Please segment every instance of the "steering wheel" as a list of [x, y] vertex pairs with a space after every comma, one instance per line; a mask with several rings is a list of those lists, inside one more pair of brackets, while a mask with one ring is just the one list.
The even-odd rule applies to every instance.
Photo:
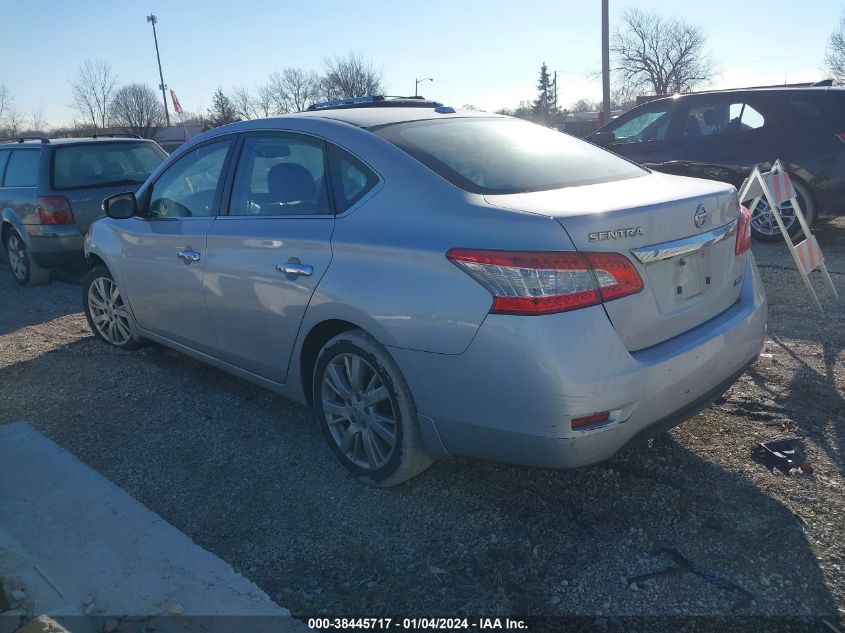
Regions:
[[156, 216], [165, 218], [170, 217], [190, 217], [194, 214], [186, 206], [172, 199], [166, 198], [157, 200], [158, 206], [153, 212]]

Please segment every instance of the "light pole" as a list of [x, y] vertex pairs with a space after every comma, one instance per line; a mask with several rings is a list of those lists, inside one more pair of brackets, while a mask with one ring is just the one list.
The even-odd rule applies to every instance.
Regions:
[[157, 58], [160, 77], [160, 87], [162, 94], [167, 127], [170, 127], [170, 123], [166, 92], [166, 86], [163, 79], [158, 43], [157, 44], [156, 24], [158, 20], [157, 16], [151, 14], [146, 17], [147, 22], [152, 24]]
[[423, 78], [421, 79], [416, 79], [415, 84], [415, 91], [414, 95], [415, 97], [419, 96], [418, 93], [418, 87], [420, 83], [425, 81], [429, 81], [433, 82], [435, 80], [432, 78]]
[[608, 0], [602, 0], [602, 88], [603, 94], [602, 111], [603, 119], [602, 124], [605, 125], [610, 122], [611, 115], [610, 92], [610, 73], [609, 50], [609, 15]]

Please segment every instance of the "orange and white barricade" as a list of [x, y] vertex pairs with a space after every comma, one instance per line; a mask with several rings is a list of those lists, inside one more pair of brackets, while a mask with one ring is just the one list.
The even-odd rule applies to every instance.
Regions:
[[[838, 300], [838, 294], [824, 262], [824, 258], [816, 239], [812, 234], [800, 207], [789, 175], [778, 159], [769, 172], [761, 172], [757, 165], [740, 188], [739, 195], [740, 203], [753, 198], [749, 207], [752, 217], [757, 204], [765, 198], [783, 236], [797, 268], [818, 309], [824, 315], [824, 311], [808, 275], [816, 269], [821, 271], [826, 282], [833, 294]], [[790, 203], [805, 238], [801, 243], [794, 245], [780, 215], [780, 204]]]

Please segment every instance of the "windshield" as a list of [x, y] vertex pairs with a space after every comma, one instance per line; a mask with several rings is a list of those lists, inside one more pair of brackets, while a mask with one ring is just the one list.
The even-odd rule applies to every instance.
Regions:
[[142, 184], [166, 157], [166, 153], [155, 144], [146, 142], [108, 143], [97, 142], [56, 148], [53, 163], [53, 188], [57, 190], [81, 188]]
[[590, 144], [558, 131], [516, 119], [502, 118], [449, 118], [451, 119], [417, 121], [386, 126], [374, 131], [427, 166], [448, 181], [467, 191], [484, 194], [503, 194], [545, 190], [592, 184], [641, 176], [648, 172], [630, 162]]

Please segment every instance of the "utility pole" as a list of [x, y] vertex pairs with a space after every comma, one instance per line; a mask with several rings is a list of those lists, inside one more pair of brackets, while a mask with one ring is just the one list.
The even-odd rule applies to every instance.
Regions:
[[152, 24], [153, 31], [160, 78], [160, 87], [162, 94], [167, 127], [170, 127], [170, 122], [166, 92], [166, 86], [164, 82], [157, 39], [156, 28], [156, 24], [158, 20], [157, 16], [151, 14], [146, 17], [147, 22]]
[[602, 109], [603, 119], [603, 125], [609, 123], [611, 116], [610, 93], [610, 72], [609, 39], [609, 0], [602, 0], [602, 79], [603, 101]]
[[556, 69], [554, 72], [554, 93], [553, 91], [554, 99], [554, 108], [556, 112], [558, 108], [558, 87], [557, 78], [558, 72]]

